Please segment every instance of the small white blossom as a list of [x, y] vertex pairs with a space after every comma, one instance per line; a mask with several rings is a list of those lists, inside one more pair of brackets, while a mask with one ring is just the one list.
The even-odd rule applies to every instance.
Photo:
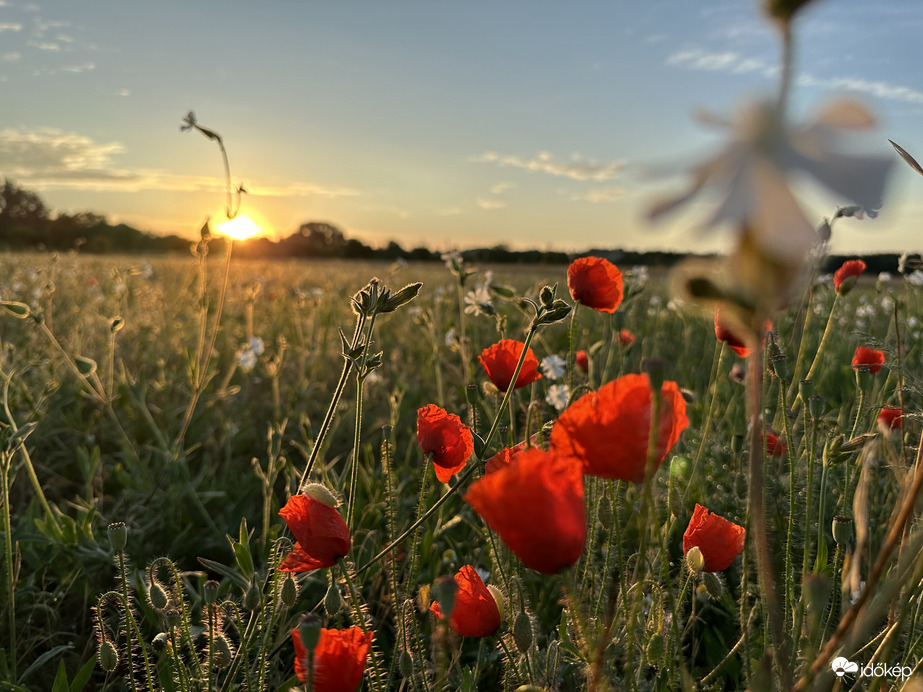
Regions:
[[541, 368], [542, 372], [546, 378], [554, 380], [561, 378], [566, 372], [566, 361], [558, 355], [552, 354], [543, 358], [541, 362]]
[[475, 315], [488, 315], [492, 314], [492, 304], [489, 292], [485, 286], [479, 285], [465, 295], [465, 313]]
[[546, 395], [545, 400], [548, 404], [554, 407], [558, 412], [563, 411], [566, 406], [569, 399], [570, 389], [567, 385], [561, 384], [555, 384], [550, 386]]
[[247, 347], [257, 355], [261, 356], [266, 349], [266, 346], [261, 338], [257, 336], [251, 336], [250, 339], [247, 343]]
[[446, 332], [445, 337], [445, 343], [446, 347], [454, 347], [457, 343], [456, 329], [452, 327]]
[[257, 362], [257, 354], [247, 345], [239, 351], [237, 359], [238, 367], [245, 371], [253, 370]]
[[923, 270], [918, 269], [906, 276], [908, 282], [912, 285], [918, 287], [923, 285]]
[[892, 278], [891, 274], [888, 272], [880, 272], [876, 281], [880, 284], [890, 282]]

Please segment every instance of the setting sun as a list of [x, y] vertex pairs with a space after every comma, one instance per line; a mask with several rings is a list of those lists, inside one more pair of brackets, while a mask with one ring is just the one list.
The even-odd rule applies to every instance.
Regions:
[[217, 231], [222, 234], [237, 240], [242, 240], [263, 234], [263, 229], [247, 216], [239, 215], [236, 217], [217, 226]]

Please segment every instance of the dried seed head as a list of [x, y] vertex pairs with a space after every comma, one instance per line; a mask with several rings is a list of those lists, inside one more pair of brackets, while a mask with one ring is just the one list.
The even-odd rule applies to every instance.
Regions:
[[124, 522], [116, 522], [109, 524], [107, 531], [111, 547], [115, 552], [119, 552], [123, 551], [127, 543], [128, 530]]

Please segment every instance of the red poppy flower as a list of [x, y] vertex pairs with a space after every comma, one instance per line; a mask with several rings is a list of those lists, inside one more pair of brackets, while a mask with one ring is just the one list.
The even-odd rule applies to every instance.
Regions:
[[862, 346], [859, 346], [856, 350], [853, 358], [851, 364], [854, 369], [865, 369], [872, 373], [877, 373], [885, 362], [885, 355], [883, 351]]
[[[457, 588], [454, 607], [449, 618], [449, 627], [461, 636], [474, 637], [485, 637], [495, 632], [501, 624], [501, 617], [497, 603], [480, 576], [472, 566], [465, 564], [454, 577]], [[441, 607], [435, 600], [429, 608], [440, 620], [444, 617]]]
[[720, 341], [726, 342], [731, 349], [741, 358], [745, 358], [751, 354], [753, 349], [747, 345], [743, 339], [734, 332], [731, 328], [720, 316], [719, 310], [716, 308], [714, 321], [716, 338]]
[[[505, 392], [509, 387], [524, 346], [522, 342], [510, 339], [505, 339], [483, 350], [478, 358], [492, 383], [501, 391]], [[526, 386], [541, 378], [539, 370], [539, 362], [530, 347], [527, 353], [514, 387], [516, 389]]]
[[348, 554], [351, 546], [351, 541], [348, 529], [344, 521], [336, 509], [305, 495], [293, 495], [279, 512], [285, 521], [296, 540], [294, 551], [288, 555], [279, 568], [283, 571], [296, 572], [306, 572], [333, 566], [338, 559]]
[[590, 257], [584, 257], [576, 260], [570, 264], [567, 274], [568, 288], [573, 299], [597, 311], [608, 313], [614, 313], [623, 299], [623, 284], [621, 272], [610, 262], [604, 258]]
[[845, 295], [851, 290], [858, 280], [858, 277], [866, 270], [866, 263], [858, 259], [853, 259], [843, 263], [839, 269], [835, 272], [833, 280], [835, 289], [838, 294]]
[[575, 563], [583, 551], [586, 538], [586, 519], [583, 477], [579, 461], [559, 453], [530, 448], [515, 455], [508, 466], [473, 483], [464, 498], [527, 567], [545, 574], [552, 574]]
[[[582, 462], [584, 474], [639, 483], [644, 481], [651, 424], [652, 394], [649, 378], [643, 374], [630, 374], [608, 383], [595, 392], [585, 394], [564, 411], [552, 428], [551, 445], [555, 451], [578, 458]], [[664, 382], [661, 389], [660, 415], [654, 469], [658, 467], [688, 424], [684, 400], [675, 382]]]
[[463, 424], [457, 415], [448, 413], [440, 407], [430, 404], [418, 410], [417, 429], [418, 442], [423, 452], [427, 456], [432, 453], [437, 479], [444, 484], [456, 473], [462, 469], [474, 450], [473, 437], [469, 428]]
[[683, 537], [683, 551], [685, 555], [693, 547], [698, 547], [702, 553], [705, 562], [704, 571], [713, 572], [722, 571], [728, 568], [743, 550], [746, 532], [744, 528], [716, 514], [711, 514], [707, 508], [697, 504]]
[[[314, 692], [353, 692], [360, 684], [373, 638], [373, 632], [364, 633], [359, 626], [343, 630], [321, 628], [321, 634], [313, 653], [313, 669], [311, 677]], [[308, 682], [308, 653], [302, 642], [299, 628], [292, 630], [292, 636], [295, 653], [295, 673], [302, 683]]]
[[587, 351], [583, 350], [577, 351], [575, 359], [577, 368], [585, 373], [588, 372], [589, 363], [589, 359]]
[[787, 453], [787, 446], [784, 440], [775, 434], [769, 433], [765, 433], [765, 439], [766, 451], [769, 456], [782, 456]]
[[505, 447], [487, 461], [484, 470], [485, 475], [493, 473], [509, 466], [513, 458], [525, 448], [525, 443], [521, 443], [511, 448]]
[[901, 408], [888, 406], [881, 409], [877, 420], [880, 427], [887, 431], [902, 428], [902, 418], [903, 412]]
[[636, 341], [635, 335], [627, 329], [622, 328], [619, 333], [619, 341], [620, 345], [625, 347], [633, 345]]

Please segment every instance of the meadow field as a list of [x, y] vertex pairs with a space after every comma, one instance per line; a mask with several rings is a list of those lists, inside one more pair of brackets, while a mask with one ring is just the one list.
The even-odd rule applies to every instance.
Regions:
[[[456, 255], [442, 265], [224, 261], [224, 240], [212, 240], [211, 252], [180, 258], [21, 254], [0, 256], [0, 372], [2, 376], [3, 602], [0, 624], [0, 690], [354, 689], [393, 690], [771, 690], [773, 676], [808, 689], [910, 689], [923, 656], [921, 535], [912, 520], [919, 465], [921, 329], [920, 271], [861, 278], [852, 290], [830, 276], [814, 276], [803, 296], [776, 314], [760, 348], [745, 361], [731, 332], [716, 338], [716, 317], [671, 296], [666, 275], [620, 266], [620, 301], [612, 313], [590, 307], [592, 295], [568, 287], [568, 266], [471, 266]], [[762, 430], [748, 430], [747, 391], [760, 393]], [[771, 557], [760, 564], [753, 512], [760, 511]], [[754, 508], [752, 466], [757, 456], [764, 464], [762, 506]], [[491, 361], [490, 347], [520, 341], [519, 352]]]

